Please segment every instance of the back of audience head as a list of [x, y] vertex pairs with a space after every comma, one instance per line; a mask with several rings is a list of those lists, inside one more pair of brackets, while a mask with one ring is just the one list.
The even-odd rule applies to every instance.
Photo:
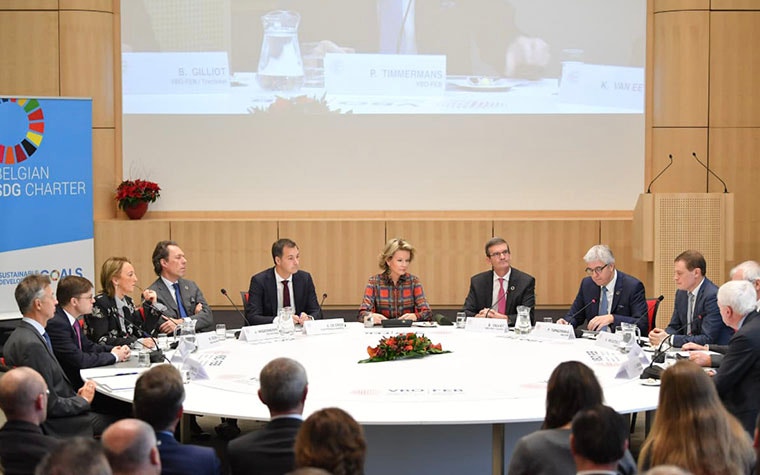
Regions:
[[743, 473], [755, 458], [750, 439], [737, 419], [725, 409], [710, 378], [701, 367], [688, 360], [682, 360], [669, 367], [662, 375], [658, 406], [651, 432], [643, 444], [639, 458], [640, 467], [672, 464], [689, 470], [697, 475]]
[[0, 379], [0, 407], [8, 420], [26, 421], [38, 425], [45, 421], [47, 412], [48, 392], [47, 385], [41, 375], [33, 369], [28, 367], [18, 367], [7, 372]]
[[[756, 291], [752, 284], [745, 280], [729, 281], [720, 286], [717, 295], [717, 299], [719, 307], [730, 307], [733, 313], [741, 317], [746, 315], [756, 309], [757, 302]], [[723, 314], [724, 322], [728, 322]]]
[[554, 370], [548, 380], [546, 402], [546, 415], [541, 429], [555, 429], [568, 425], [579, 410], [595, 406], [603, 403], [603, 391], [593, 371], [583, 363], [574, 361], [560, 363]]
[[[578, 470], [593, 468], [604, 468], [608, 470], [615, 470], [618, 462], [624, 455], [628, 445], [628, 427], [625, 419], [612, 408], [602, 405], [597, 406], [579, 411], [572, 420], [570, 442], [571, 450], [574, 456]], [[580, 462], [589, 465], [583, 468]]]
[[56, 449], [45, 457], [36, 468], [35, 475], [111, 475], [112, 471], [101, 444], [90, 438], [80, 437], [73, 437], [58, 445]]
[[155, 431], [169, 430], [174, 431], [177, 421], [181, 418], [185, 393], [181, 375], [173, 365], [163, 364], [154, 367], [140, 375], [135, 386], [133, 401], [133, 408], [135, 417], [150, 424]]
[[321, 468], [309, 467], [302, 467], [287, 473], [286, 475], [333, 475], [331, 473]]
[[643, 473], [643, 475], [693, 475], [692, 473], [679, 467], [672, 465], [661, 465], [653, 468]]
[[158, 474], [162, 471], [155, 433], [151, 426], [144, 422], [136, 419], [121, 419], [110, 426], [102, 433], [102, 445], [109, 463], [114, 474]]
[[259, 398], [269, 408], [271, 415], [290, 414], [302, 414], [308, 389], [308, 382], [306, 372], [303, 366], [295, 360], [288, 358], [277, 358], [266, 364], [260, 373], [260, 381]]
[[349, 414], [338, 408], [327, 408], [315, 412], [305, 420], [298, 433], [295, 443], [295, 451], [296, 467], [308, 467], [321, 468], [335, 475], [363, 475], [366, 444], [362, 428]]

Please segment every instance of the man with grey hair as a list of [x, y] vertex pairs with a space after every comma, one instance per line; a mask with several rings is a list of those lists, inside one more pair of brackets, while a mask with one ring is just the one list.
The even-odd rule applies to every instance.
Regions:
[[737, 331], [729, 341], [725, 356], [714, 379], [718, 392], [727, 410], [737, 417], [748, 433], [752, 434], [755, 426], [755, 420], [760, 409], [760, 356], [760, 319], [756, 307], [756, 294], [753, 285], [746, 281], [729, 281], [719, 288], [717, 298], [723, 323]]
[[161, 471], [161, 463], [157, 445], [157, 440], [152, 427], [145, 422], [135, 419], [123, 419], [108, 427], [102, 434], [102, 445], [114, 475], [122, 474], [139, 475], [159, 475]]
[[263, 429], [242, 436], [230, 442], [228, 446], [229, 461], [232, 475], [256, 472], [258, 474], [282, 474], [293, 470], [295, 465], [294, 446], [296, 435], [302, 423], [302, 415], [308, 390], [307, 376], [304, 367], [296, 361], [288, 358], [278, 358], [268, 363], [260, 372], [260, 380], [259, 399], [269, 408], [271, 420]]
[[37, 475], [110, 475], [118, 472], [112, 471], [101, 444], [91, 438], [81, 437], [73, 437], [60, 444], [48, 455], [42, 460], [34, 472], [29, 472]]
[[731, 280], [745, 280], [751, 283], [755, 289], [757, 300], [756, 309], [760, 311], [760, 265], [757, 261], [749, 260], [743, 262], [732, 268], [729, 274]]
[[0, 378], [0, 407], [5, 415], [7, 421], [0, 430], [0, 464], [7, 473], [33, 473], [38, 463], [58, 445], [58, 440], [43, 434], [40, 425], [46, 418], [47, 400], [47, 385], [40, 374], [28, 367], [19, 367], [9, 371]]
[[494, 237], [485, 244], [486, 261], [492, 270], [479, 273], [473, 276], [470, 281], [470, 288], [463, 307], [468, 317], [482, 317], [506, 319], [512, 324], [516, 322], [517, 306], [525, 306], [530, 308], [531, 323], [535, 323], [534, 313], [535, 301], [535, 278], [511, 266], [511, 253], [509, 244], [502, 237]]
[[585, 272], [588, 276], [581, 281], [578, 293], [570, 309], [564, 317], [557, 321], [561, 324], [570, 324], [577, 328], [587, 321], [589, 330], [599, 331], [608, 329], [612, 330], [622, 322], [636, 324], [641, 330], [642, 336], [648, 333], [648, 325], [647, 306], [644, 286], [641, 281], [616, 269], [614, 256], [607, 245], [595, 245], [590, 248], [583, 259], [586, 264]]

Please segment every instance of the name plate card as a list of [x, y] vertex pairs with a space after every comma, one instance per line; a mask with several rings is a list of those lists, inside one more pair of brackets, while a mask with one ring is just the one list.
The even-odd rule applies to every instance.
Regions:
[[325, 84], [326, 91], [331, 94], [403, 96], [443, 96], [446, 84], [446, 55], [403, 55], [381, 54], [326, 54], [324, 60]]
[[596, 345], [609, 349], [614, 350], [620, 350], [622, 343], [622, 334], [601, 331], [597, 334], [596, 341]]
[[599, 65], [571, 62], [563, 64], [559, 93], [559, 102], [566, 103], [626, 109], [641, 112], [644, 106], [644, 68]]
[[532, 337], [543, 339], [564, 340], [575, 340], [575, 333], [572, 325], [564, 325], [553, 323], [537, 322], [531, 333]]
[[282, 340], [281, 339], [278, 329], [274, 323], [270, 324], [247, 326], [242, 327], [238, 340], [250, 343], [257, 344], [274, 342]]
[[204, 349], [217, 344], [225, 341], [225, 337], [218, 336], [215, 332], [205, 332], [201, 333], [196, 333], [196, 344], [199, 349]]
[[331, 334], [343, 332], [346, 328], [346, 326], [343, 318], [337, 318], [339, 319], [316, 320], [309, 320], [303, 323], [304, 332], [308, 335], [318, 335]]
[[182, 367], [183, 371], [188, 371], [189, 376], [189, 380], [208, 380], [209, 376], [201, 363], [193, 358], [189, 357], [184, 360]]
[[122, 56], [122, 80], [124, 94], [168, 94], [219, 93], [230, 92], [230, 72], [226, 52], [124, 52]]
[[504, 319], [478, 318], [467, 318], [465, 325], [465, 330], [469, 331], [485, 333], [498, 333], [503, 334], [508, 331], [508, 320]]
[[637, 378], [642, 374], [644, 367], [648, 360], [642, 349], [636, 344], [634, 344], [626, 359], [618, 369], [615, 378], [618, 379], [630, 379]]

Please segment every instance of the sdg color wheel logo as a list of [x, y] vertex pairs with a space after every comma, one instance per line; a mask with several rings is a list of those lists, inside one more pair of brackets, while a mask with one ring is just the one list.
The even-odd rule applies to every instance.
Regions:
[[0, 164], [11, 165], [23, 162], [32, 156], [37, 150], [42, 142], [44, 129], [44, 113], [37, 99], [8, 98], [0, 98], [0, 147]]

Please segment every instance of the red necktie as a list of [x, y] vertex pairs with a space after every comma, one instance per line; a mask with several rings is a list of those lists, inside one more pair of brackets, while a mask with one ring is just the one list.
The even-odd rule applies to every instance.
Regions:
[[82, 349], [81, 336], [81, 328], [78, 322], [78, 321], [75, 320], [73, 327], [77, 336], [77, 342], [80, 350]]
[[500, 286], [497, 297], [498, 303], [498, 313], [505, 314], [506, 312], [506, 299], [504, 285], [504, 278], [498, 278]]
[[290, 298], [290, 294], [287, 280], [282, 280], [284, 281], [281, 281], [283, 285], [283, 308], [286, 307], [290, 307], [291, 305]]

